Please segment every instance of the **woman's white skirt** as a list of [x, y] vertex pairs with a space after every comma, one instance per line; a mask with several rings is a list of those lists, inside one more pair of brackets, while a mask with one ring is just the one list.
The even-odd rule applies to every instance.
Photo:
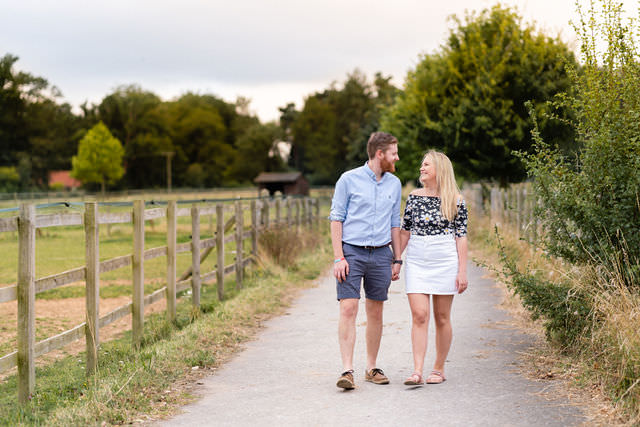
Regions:
[[454, 283], [458, 272], [458, 257], [454, 234], [426, 236], [412, 235], [411, 235], [408, 243], [405, 264], [405, 279], [406, 293], [415, 293], [445, 295], [458, 294]]

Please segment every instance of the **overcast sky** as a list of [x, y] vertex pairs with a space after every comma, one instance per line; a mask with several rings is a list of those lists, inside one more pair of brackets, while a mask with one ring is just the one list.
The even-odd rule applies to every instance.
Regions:
[[[97, 103], [119, 85], [135, 83], [167, 100], [186, 92], [212, 93], [232, 103], [239, 94], [252, 99], [251, 108], [263, 121], [278, 119], [278, 107], [294, 101], [299, 109], [305, 95], [325, 89], [332, 81], [342, 82], [357, 66], [370, 77], [377, 71], [393, 76], [393, 82], [400, 87], [407, 71], [415, 66], [421, 53], [432, 53], [443, 43], [451, 24], [447, 17], [453, 14], [463, 17], [465, 10], [478, 10], [496, 3], [488, 0], [187, 0], [112, 0], [108, 1], [76, 0], [0, 0], [0, 56], [9, 53], [19, 56], [17, 68], [45, 78], [60, 89], [65, 100], [75, 106], [85, 101]], [[568, 21], [575, 18], [575, 0], [505, 0], [503, 4], [516, 6], [526, 19], [571, 43], [576, 40]], [[624, 2], [637, 6], [638, 0]]]

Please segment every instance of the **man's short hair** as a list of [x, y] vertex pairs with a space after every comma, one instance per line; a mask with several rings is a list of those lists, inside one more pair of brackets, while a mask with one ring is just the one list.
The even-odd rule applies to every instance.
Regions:
[[382, 150], [384, 153], [389, 147], [389, 145], [398, 144], [398, 140], [392, 135], [388, 133], [384, 132], [375, 132], [371, 134], [367, 144], [367, 151], [369, 159], [373, 159], [377, 150]]

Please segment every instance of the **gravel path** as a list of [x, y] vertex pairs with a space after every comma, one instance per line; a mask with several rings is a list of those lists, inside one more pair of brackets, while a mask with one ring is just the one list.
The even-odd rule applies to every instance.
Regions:
[[[533, 342], [532, 338], [508, 325], [508, 314], [498, 308], [502, 293], [484, 274], [484, 269], [469, 264], [469, 291], [454, 299], [452, 316], [454, 339], [446, 367], [447, 380], [444, 384], [409, 388], [401, 383], [412, 371], [410, 336], [410, 314], [402, 280], [392, 284], [389, 301], [385, 302], [384, 329], [378, 364], [392, 381], [388, 386], [364, 382], [364, 300], [360, 303], [355, 360], [357, 389], [343, 392], [334, 385], [341, 370], [337, 339], [338, 304], [335, 299], [334, 278], [328, 274], [319, 279], [319, 286], [305, 291], [285, 315], [269, 320], [256, 340], [247, 344], [245, 349], [200, 385], [201, 399], [183, 408], [183, 413], [161, 424], [166, 426], [227, 425], [294, 426], [361, 425], [410, 426], [414, 425], [481, 426], [563, 426], [578, 425], [586, 421], [580, 408], [561, 398], [551, 398], [554, 382], [537, 382], [526, 379], [518, 371], [518, 352], [527, 350]], [[434, 356], [432, 326], [425, 370], [432, 365]]]

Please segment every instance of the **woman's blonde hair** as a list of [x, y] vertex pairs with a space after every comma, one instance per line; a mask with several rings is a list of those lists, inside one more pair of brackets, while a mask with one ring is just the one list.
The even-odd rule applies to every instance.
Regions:
[[436, 176], [437, 190], [441, 200], [441, 215], [449, 221], [453, 221], [457, 213], [457, 204], [460, 191], [457, 185], [451, 161], [445, 154], [434, 150], [429, 150], [423, 158], [423, 162], [429, 156], [435, 168]]

